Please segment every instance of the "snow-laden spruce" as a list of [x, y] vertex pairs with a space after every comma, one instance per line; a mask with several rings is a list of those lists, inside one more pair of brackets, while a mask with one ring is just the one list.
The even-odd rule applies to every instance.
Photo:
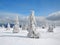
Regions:
[[9, 23], [8, 22], [7, 29], [5, 30], [10, 30], [10, 28], [11, 28]]
[[13, 28], [13, 33], [18, 33], [19, 31], [19, 20], [17, 15], [16, 17], [15, 24]]
[[53, 25], [49, 25], [48, 30], [48, 32], [53, 32], [53, 27], [54, 29]]
[[29, 26], [28, 33], [29, 31], [28, 36], [28, 37], [35, 38], [39, 38], [40, 35], [39, 32], [37, 32], [35, 24], [36, 26], [36, 19], [35, 21], [34, 11], [32, 11], [32, 13], [29, 17], [29, 24], [28, 28]]

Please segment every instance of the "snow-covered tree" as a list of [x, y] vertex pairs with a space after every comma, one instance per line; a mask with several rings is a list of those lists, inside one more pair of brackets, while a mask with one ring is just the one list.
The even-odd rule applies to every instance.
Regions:
[[11, 30], [9, 29], [11, 28], [9, 23], [8, 22], [7, 29], [7, 30]]
[[35, 21], [34, 11], [32, 11], [32, 13], [29, 18], [29, 26], [28, 33], [29, 31], [28, 36], [28, 37], [35, 38], [39, 38], [39, 32], [37, 32], [36, 28], [35, 24], [36, 26], [36, 19]]
[[48, 30], [48, 32], [53, 32], [53, 26], [51, 25], [49, 25]]
[[17, 15], [16, 17], [15, 24], [13, 28], [13, 33], [18, 33], [19, 31], [19, 19]]

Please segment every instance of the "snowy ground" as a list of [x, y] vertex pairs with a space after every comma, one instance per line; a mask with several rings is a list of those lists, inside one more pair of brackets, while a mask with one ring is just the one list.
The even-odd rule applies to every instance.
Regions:
[[18, 33], [13, 33], [13, 32], [12, 28], [11, 30], [7, 30], [3, 28], [0, 28], [0, 45], [60, 45], [60, 27], [56, 27], [55, 29], [54, 27], [54, 32], [52, 33], [47, 32], [47, 29], [41, 29], [43, 28], [38, 29], [40, 33], [40, 38], [38, 39], [33, 38], [35, 39], [32, 38], [28, 38], [27, 35], [28, 32], [25, 30], [20, 30], [20, 32]]

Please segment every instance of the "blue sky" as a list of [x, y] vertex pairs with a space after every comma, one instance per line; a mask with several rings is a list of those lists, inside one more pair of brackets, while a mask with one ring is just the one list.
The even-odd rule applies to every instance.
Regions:
[[30, 14], [30, 10], [34, 10], [35, 11], [35, 15], [38, 16], [48, 16], [48, 14], [58, 11], [60, 11], [60, 0], [0, 0], [0, 11], [4, 12], [17, 13], [26, 15], [26, 16]]

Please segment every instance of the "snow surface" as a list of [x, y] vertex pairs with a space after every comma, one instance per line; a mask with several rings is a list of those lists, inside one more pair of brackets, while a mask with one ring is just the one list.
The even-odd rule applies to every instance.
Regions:
[[27, 30], [22, 30], [21, 28], [19, 33], [13, 33], [13, 29], [11, 28], [10, 30], [6, 30], [6, 28], [1, 28], [0, 26], [0, 45], [60, 45], [60, 27], [58, 27], [54, 28], [54, 32], [49, 33], [51, 32], [47, 32], [47, 28], [45, 29], [40, 28], [36, 29], [40, 32], [40, 38], [39, 39], [33, 38], [28, 38], [27, 35], [28, 34]]

